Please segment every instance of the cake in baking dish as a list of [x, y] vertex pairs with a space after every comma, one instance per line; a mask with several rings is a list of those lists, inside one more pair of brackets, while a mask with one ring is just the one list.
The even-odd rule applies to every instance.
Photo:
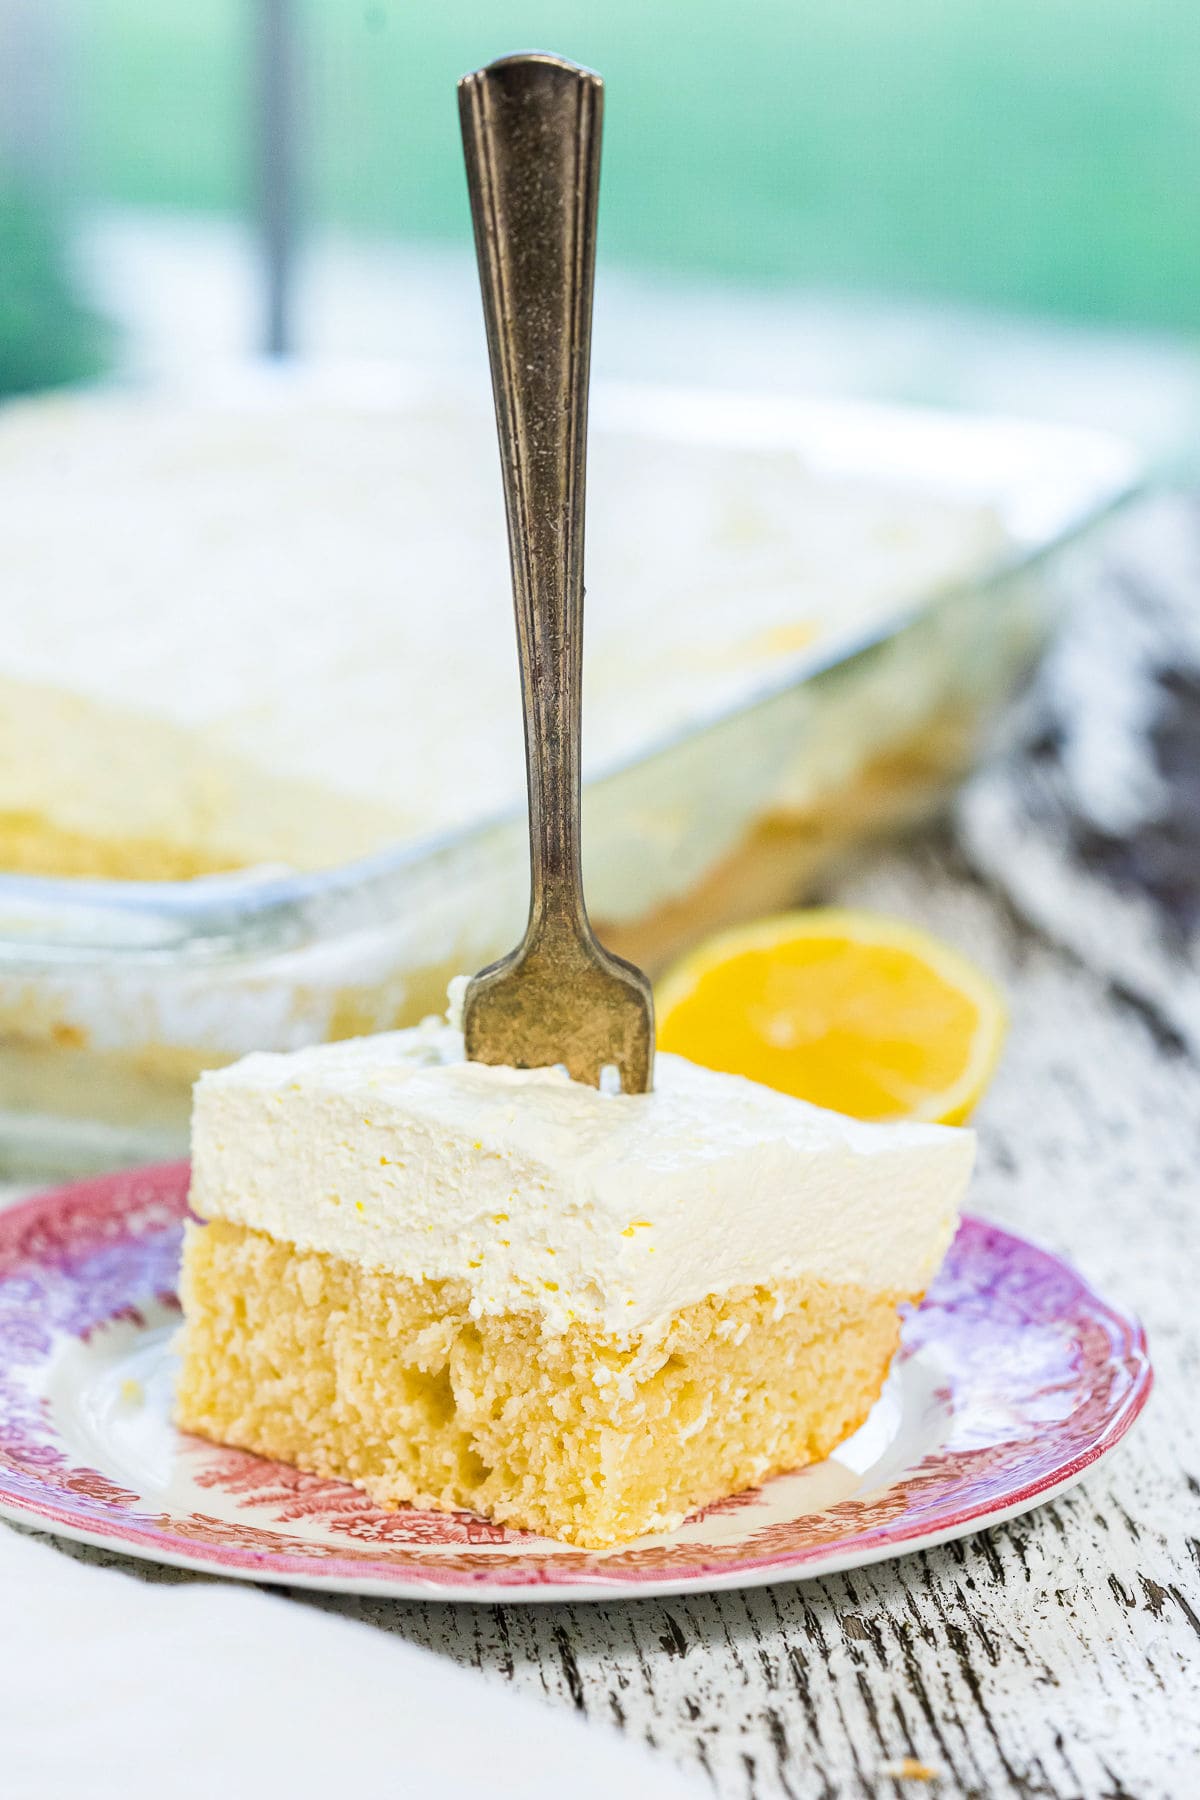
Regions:
[[862, 1422], [878, 1396], [899, 1337], [898, 1306], [922, 1295], [949, 1244], [974, 1155], [971, 1132], [933, 1125], [867, 1125], [661, 1053], [653, 1093], [623, 1097], [576, 1084], [556, 1069], [521, 1071], [464, 1062], [460, 1032], [437, 1020], [406, 1031], [283, 1055], [257, 1054], [200, 1080], [194, 1105], [192, 1207], [183, 1268], [184, 1336], [177, 1419], [186, 1430], [359, 1485], [378, 1502], [466, 1510], [578, 1545], [598, 1548], [674, 1527], [694, 1508], [825, 1455]]

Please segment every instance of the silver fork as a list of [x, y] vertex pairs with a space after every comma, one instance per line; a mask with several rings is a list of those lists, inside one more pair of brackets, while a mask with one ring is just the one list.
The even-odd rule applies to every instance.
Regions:
[[575, 1080], [599, 1086], [604, 1067], [616, 1065], [624, 1093], [647, 1092], [652, 1082], [654, 1029], [651, 987], [642, 971], [602, 949], [587, 919], [580, 858], [580, 748], [586, 426], [603, 88], [599, 76], [554, 56], [530, 54], [505, 58], [463, 79], [459, 87], [461, 123], [488, 340], [507, 514], [525, 726], [531, 861], [531, 908], [525, 935], [516, 950], [473, 977], [463, 1009], [467, 1057], [521, 1068], [564, 1064]]

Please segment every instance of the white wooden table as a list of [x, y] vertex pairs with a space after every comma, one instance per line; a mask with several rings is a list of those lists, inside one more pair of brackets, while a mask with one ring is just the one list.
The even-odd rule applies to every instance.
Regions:
[[[1183, 1800], [1200, 1791], [1200, 1015], [1187, 1010], [1198, 949], [1184, 879], [1182, 900], [1164, 876], [1158, 908], [1113, 862], [1112, 841], [1071, 815], [1073, 719], [1028, 724], [1030, 745], [969, 792], [956, 824], [878, 857], [836, 886], [839, 898], [905, 913], [959, 944], [994, 972], [1012, 999], [1011, 1047], [978, 1119], [982, 1157], [971, 1206], [1070, 1255], [1103, 1290], [1141, 1313], [1157, 1370], [1157, 1390], [1131, 1439], [1069, 1495], [1020, 1520], [941, 1549], [832, 1579], [708, 1597], [589, 1606], [484, 1607], [294, 1596], [296, 1606], [328, 1606], [625, 1730], [706, 1775], [727, 1799], [911, 1794]], [[1157, 639], [1200, 670], [1200, 610], [1192, 648], [1176, 644], [1200, 598], [1200, 509], [1180, 501], [1137, 522], [1113, 551], [1115, 605], [1156, 611]], [[1200, 822], [1200, 686], [1184, 668], [1176, 707], [1158, 719], [1160, 761], [1182, 768], [1176, 788], [1153, 795], [1167, 849], [1180, 848], [1200, 907], [1200, 823], [1192, 845], [1184, 795], [1190, 767]], [[1051, 705], [1072, 709], [1070, 667], [1050, 684]], [[890, 1774], [907, 1757], [922, 1765], [928, 1786]], [[75, 1548], [146, 1579], [173, 1579], [99, 1553]], [[1072, 831], [1090, 855], [1090, 872], [1071, 848]]]

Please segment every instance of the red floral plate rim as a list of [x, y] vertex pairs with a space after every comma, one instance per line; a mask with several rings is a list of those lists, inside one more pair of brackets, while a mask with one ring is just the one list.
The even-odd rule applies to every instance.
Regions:
[[179, 1434], [169, 1423], [172, 1337], [179, 1318], [174, 1279], [187, 1190], [187, 1165], [174, 1163], [77, 1182], [0, 1211], [0, 1516], [160, 1563], [263, 1582], [399, 1596], [483, 1601], [598, 1599], [743, 1586], [826, 1574], [930, 1546], [1021, 1513], [1061, 1492], [1115, 1446], [1142, 1410], [1153, 1378], [1139, 1323], [1102, 1299], [1060, 1258], [992, 1224], [966, 1217], [935, 1285], [907, 1319], [889, 1387], [865, 1427], [827, 1462], [703, 1510], [675, 1532], [604, 1552], [587, 1552], [507, 1530], [469, 1515], [378, 1509], [354, 1488]]

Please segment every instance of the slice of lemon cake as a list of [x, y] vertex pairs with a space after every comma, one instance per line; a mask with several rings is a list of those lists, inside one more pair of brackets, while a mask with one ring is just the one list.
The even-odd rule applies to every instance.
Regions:
[[473, 1511], [583, 1546], [603, 1546], [676, 1525], [694, 1508], [825, 1455], [860, 1424], [877, 1398], [899, 1337], [898, 1303], [920, 1297], [948, 1246], [974, 1155], [971, 1132], [928, 1125], [865, 1125], [745, 1081], [660, 1054], [655, 1091], [634, 1097], [598, 1092], [553, 1069], [523, 1071], [464, 1062], [461, 1034], [437, 1020], [412, 1030], [282, 1054], [257, 1054], [200, 1080], [195, 1098], [192, 1207], [182, 1269], [185, 1325], [177, 1417], [184, 1429], [359, 1485], [378, 1501]]

